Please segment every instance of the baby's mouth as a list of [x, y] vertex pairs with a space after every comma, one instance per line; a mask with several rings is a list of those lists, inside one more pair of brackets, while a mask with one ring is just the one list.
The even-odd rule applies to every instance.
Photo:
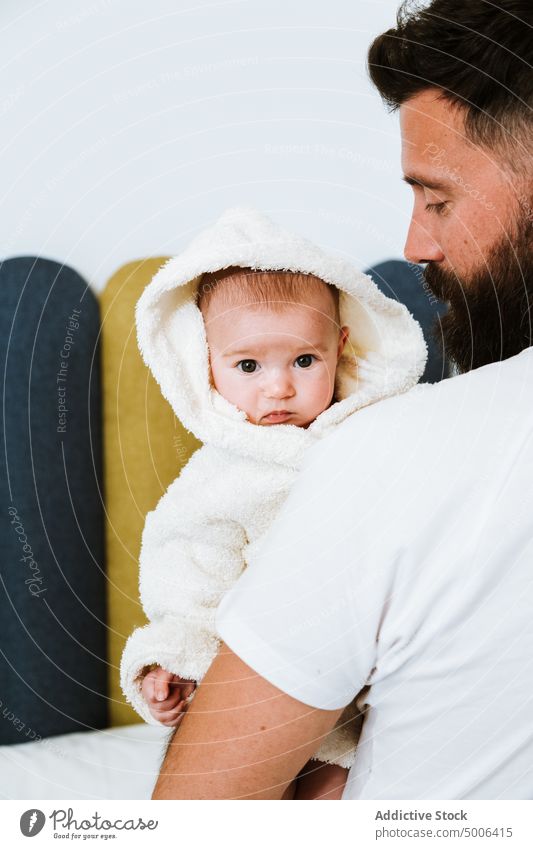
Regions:
[[278, 423], [282, 423], [286, 421], [293, 415], [292, 412], [284, 410], [280, 410], [278, 411], [274, 411], [262, 417], [261, 421], [275, 424]]

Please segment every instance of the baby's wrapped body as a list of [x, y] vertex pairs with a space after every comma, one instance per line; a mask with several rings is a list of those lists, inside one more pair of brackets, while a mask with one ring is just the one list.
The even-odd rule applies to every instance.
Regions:
[[[121, 684], [128, 699], [145, 721], [156, 724], [141, 690], [142, 673], [153, 663], [181, 677], [201, 682], [220, 644], [215, 629], [215, 612], [222, 598], [260, 551], [261, 542], [287, 496], [308, 447], [335, 430], [346, 417], [368, 404], [410, 388], [423, 372], [426, 350], [420, 329], [404, 307], [382, 295], [372, 281], [344, 260], [329, 256], [305, 240], [281, 230], [264, 216], [250, 210], [230, 210], [209, 230], [200, 235], [184, 253], [165, 264], [142, 295], [137, 308], [138, 341], [144, 358], [181, 422], [204, 443], [145, 520], [140, 559], [140, 595], [149, 623], [130, 635], [121, 663]], [[258, 418], [231, 402], [214, 387], [210, 369], [205, 323], [197, 303], [198, 287], [204, 274], [232, 267], [288, 272], [313, 276], [338, 289], [339, 326], [350, 329], [335, 370], [334, 399], [310, 423], [261, 426]], [[349, 707], [314, 757], [346, 767], [352, 764], [357, 733], [353, 707]], [[279, 601], [290, 611], [290, 600]], [[305, 367], [310, 363], [303, 357], [300, 364]]]
[[[135, 631], [129, 640], [122, 661], [122, 684], [134, 707], [146, 721], [155, 724], [136, 679], [143, 666], [155, 663], [183, 678], [201, 681], [217, 651], [219, 643], [214, 629], [215, 611], [224, 594], [231, 588], [249, 561], [279, 509], [296, 474], [296, 470], [247, 458], [232, 456], [217, 448], [205, 446], [195, 453], [180, 476], [169, 488], [154, 511], [148, 515], [143, 536], [140, 583], [142, 603], [151, 623]], [[343, 723], [343, 727], [332, 733], [316, 756], [322, 760], [350, 766], [354, 739], [349, 727]]]

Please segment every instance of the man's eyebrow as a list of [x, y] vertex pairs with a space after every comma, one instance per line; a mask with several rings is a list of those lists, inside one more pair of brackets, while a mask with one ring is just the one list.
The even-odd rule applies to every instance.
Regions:
[[449, 187], [449, 183], [445, 181], [433, 180], [420, 175], [413, 174], [407, 175], [406, 173], [401, 179], [409, 185], [416, 185], [427, 188], [431, 190], [441, 190]]

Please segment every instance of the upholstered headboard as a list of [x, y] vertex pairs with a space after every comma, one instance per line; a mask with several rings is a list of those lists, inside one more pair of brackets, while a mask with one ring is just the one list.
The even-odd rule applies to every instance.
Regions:
[[118, 270], [108, 282], [101, 296], [102, 354], [102, 376], [106, 525], [108, 635], [110, 724], [120, 725], [141, 720], [131, 707], [125, 703], [119, 684], [119, 663], [125, 641], [133, 629], [146, 621], [139, 602], [138, 589], [138, 557], [145, 516], [156, 504], [199, 444], [180, 424], [142, 360], [137, 347], [134, 319], [135, 305], [143, 290], [166, 258], [160, 257], [129, 263]]
[[33, 257], [8, 258], [0, 265], [0, 360], [2, 368], [4, 405], [1, 488], [3, 508], [0, 539], [2, 591], [0, 595], [0, 658], [0, 743], [17, 743], [64, 732], [104, 727], [108, 722], [106, 668], [106, 581], [101, 498], [102, 474], [100, 409], [99, 314], [97, 301], [80, 276], [71, 269], [54, 261]]
[[198, 444], [177, 421], [137, 353], [133, 306], [164, 258], [129, 263], [114, 274], [102, 293], [101, 304], [76, 271], [54, 261], [31, 256], [5, 260], [0, 267], [0, 358], [4, 380], [4, 445], [1, 454], [4, 515], [0, 536], [1, 581], [0, 692], [0, 744], [18, 743], [62, 733], [130, 723], [140, 719], [125, 702], [118, 684], [118, 667], [123, 645], [132, 629], [144, 621], [138, 598], [138, 555], [144, 519]]

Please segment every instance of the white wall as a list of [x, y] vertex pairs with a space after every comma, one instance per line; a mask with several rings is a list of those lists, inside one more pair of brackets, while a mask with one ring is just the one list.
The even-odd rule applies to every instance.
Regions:
[[0, 8], [1, 256], [37, 254], [71, 264], [98, 290], [120, 264], [138, 257], [178, 253], [194, 233], [216, 218], [226, 207], [243, 203], [253, 205], [328, 247], [346, 254], [362, 267], [380, 259], [401, 255], [410, 208], [410, 194], [400, 179], [398, 119], [387, 114], [366, 77], [365, 57], [371, 37], [394, 23], [397, 0], [149, 0], [3, 0]]

